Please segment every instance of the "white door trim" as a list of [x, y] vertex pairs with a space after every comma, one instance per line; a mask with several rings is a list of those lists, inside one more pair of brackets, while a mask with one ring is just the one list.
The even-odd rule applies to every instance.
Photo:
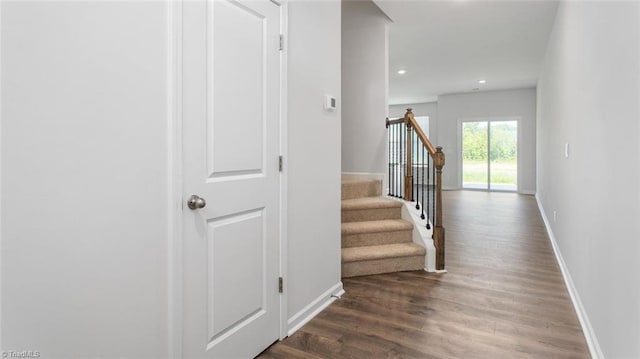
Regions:
[[182, 150], [182, 51], [182, 0], [173, 2], [167, 2], [168, 40], [168, 80], [169, 85], [168, 94], [168, 112], [171, 116], [168, 125], [168, 134], [169, 184], [168, 189], [170, 193], [168, 207], [169, 212], [168, 245], [168, 345], [168, 358], [182, 358], [183, 306], [183, 266], [182, 259], [183, 253], [182, 240], [183, 176], [182, 169], [183, 165]]
[[288, 36], [288, 18], [289, 4], [288, 0], [282, 0], [280, 4], [280, 15], [281, 27], [280, 31], [284, 38], [283, 50], [280, 53], [280, 139], [280, 154], [284, 157], [283, 164], [283, 169], [280, 175], [280, 238], [279, 242], [280, 256], [279, 271], [280, 269], [280, 277], [284, 278], [283, 285], [283, 292], [280, 296], [280, 329], [279, 338], [282, 340], [287, 337], [288, 329], [288, 261], [287, 253], [288, 243], [288, 221], [287, 214], [288, 208], [287, 204], [288, 198], [287, 194], [288, 182], [288, 126], [288, 75], [287, 71], [288, 67], [288, 46], [287, 42]]
[[[0, 0], [0, 109], [2, 109], [2, 86], [1, 82], [2, 76], [2, 52], [1, 48], [2, 28], [2, 8], [3, 4]], [[2, 282], [1, 278], [3, 278], [2, 273], [2, 232], [0, 229], [0, 323], [2, 323]], [[2, 146], [0, 146], [0, 228], [2, 228], [2, 202], [1, 198], [2, 194], [1, 192], [2, 186]], [[0, 141], [2, 138], [2, 111], [0, 111]], [[0, 325], [0, 348], [5, 348], [2, 344], [2, 330]]]

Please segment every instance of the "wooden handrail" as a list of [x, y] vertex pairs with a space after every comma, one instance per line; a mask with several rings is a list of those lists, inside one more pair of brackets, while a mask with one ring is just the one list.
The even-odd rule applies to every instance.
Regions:
[[409, 125], [415, 129], [416, 133], [427, 149], [432, 156], [432, 157], [437, 153], [436, 149], [424, 133], [420, 126], [417, 123], [415, 119], [411, 108], [408, 108], [403, 119], [405, 123]]
[[386, 127], [389, 127], [387, 126], [396, 124], [400, 123], [404, 123], [405, 122], [404, 118], [394, 119], [396, 120], [389, 120], [387, 117], [386, 123]]
[[406, 166], [404, 180], [404, 193], [402, 198], [408, 201], [413, 201], [413, 191], [414, 183], [412, 163], [412, 151], [413, 147], [412, 138], [412, 131], [415, 131], [417, 137], [424, 145], [433, 161], [433, 165], [435, 169], [435, 216], [433, 226], [433, 234], [432, 236], [436, 250], [436, 270], [445, 270], [445, 230], [443, 226], [442, 209], [442, 172], [445, 162], [445, 156], [441, 146], [435, 148], [416, 121], [411, 108], [408, 108], [403, 118], [395, 119], [386, 119], [386, 126], [388, 129], [390, 125], [404, 124], [406, 128], [405, 154], [406, 162]]

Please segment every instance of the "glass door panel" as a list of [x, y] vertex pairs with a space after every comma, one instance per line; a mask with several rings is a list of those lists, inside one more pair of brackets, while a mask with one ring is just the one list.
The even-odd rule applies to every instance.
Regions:
[[518, 146], [517, 142], [518, 136], [518, 121], [471, 121], [462, 123], [462, 188], [504, 191], [517, 191]]
[[517, 121], [492, 121], [489, 126], [490, 130], [489, 141], [489, 157], [490, 189], [494, 190], [517, 191], [517, 173], [518, 163], [517, 142], [518, 134]]
[[488, 166], [488, 121], [481, 121], [477, 122], [462, 122], [462, 174], [463, 172], [462, 184], [463, 188], [476, 189], [488, 189], [488, 181], [489, 177]]

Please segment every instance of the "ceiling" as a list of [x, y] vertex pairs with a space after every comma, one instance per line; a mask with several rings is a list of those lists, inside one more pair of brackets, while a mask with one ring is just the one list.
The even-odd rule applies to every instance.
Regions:
[[[536, 85], [539, 71], [553, 23], [558, 3], [554, 1], [491, 1], [471, 0], [423, 1], [375, 0], [375, 2], [393, 21], [389, 27], [389, 104], [405, 104], [435, 101], [439, 95], [455, 93], [532, 87]], [[406, 70], [406, 74], [401, 75], [396, 72], [400, 69]], [[486, 84], [479, 84], [478, 80], [486, 80]]]

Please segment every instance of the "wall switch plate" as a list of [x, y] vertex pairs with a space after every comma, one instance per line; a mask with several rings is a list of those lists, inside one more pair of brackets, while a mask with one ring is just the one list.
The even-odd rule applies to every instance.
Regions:
[[564, 150], [564, 154], [565, 158], [569, 158], [569, 143], [565, 143]]
[[330, 95], [325, 95], [324, 100], [324, 108], [329, 111], [335, 111], [337, 106], [337, 100], [334, 96]]

